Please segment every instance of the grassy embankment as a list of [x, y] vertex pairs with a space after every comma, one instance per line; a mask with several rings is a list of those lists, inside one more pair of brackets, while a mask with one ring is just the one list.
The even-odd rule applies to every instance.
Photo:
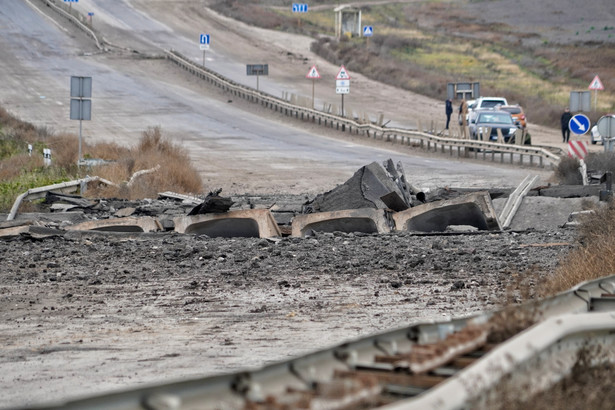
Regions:
[[[555, 46], [544, 42], [538, 47], [524, 47], [520, 45], [524, 37], [535, 36], [531, 34], [516, 33], [504, 24], [492, 25], [469, 21], [447, 9], [454, 6], [436, 2], [419, 5], [394, 3], [362, 7], [362, 24], [375, 26], [375, 34], [371, 39], [343, 37], [339, 42], [334, 37], [335, 22], [332, 8], [318, 9], [319, 2], [307, 13], [297, 14], [273, 0], [252, 4], [224, 1], [215, 6], [217, 10], [239, 20], [262, 27], [291, 32], [300, 32], [314, 37], [313, 51], [335, 64], [344, 64], [348, 70], [358, 72], [383, 82], [442, 100], [446, 99], [446, 85], [450, 82], [480, 82], [482, 95], [500, 95], [523, 106], [531, 122], [556, 127], [564, 107], [568, 105], [570, 90], [586, 90], [595, 72], [604, 73], [603, 81], [607, 90], [600, 93], [598, 109], [588, 115], [594, 121], [606, 113], [615, 111], [615, 94], [609, 91], [610, 72], [614, 74], [615, 49], [607, 45], [595, 44], [585, 47], [572, 44], [568, 46]], [[442, 16], [448, 13], [446, 30], [429, 29], [424, 25], [419, 26], [417, 13]]]
[[[199, 175], [191, 165], [187, 153], [181, 148], [166, 140], [157, 127], [144, 132], [138, 144], [133, 148], [121, 147], [115, 144], [103, 143], [92, 145], [84, 141], [82, 149], [84, 158], [94, 158], [112, 161], [108, 164], [91, 168], [77, 167], [78, 147], [78, 139], [76, 135], [62, 134], [54, 134], [45, 129], [39, 129], [12, 116], [0, 107], [0, 212], [8, 212], [17, 196], [32, 188], [78, 179], [90, 175], [96, 175], [119, 185], [88, 190], [87, 195], [132, 199], [157, 197], [158, 192], [169, 190], [182, 193], [201, 193], [202, 183]], [[160, 165], [159, 171], [140, 176], [129, 188], [125, 183], [135, 172], [156, 167]], [[51, 166], [45, 166], [42, 153], [44, 148], [50, 148], [52, 152]], [[34, 209], [36, 204], [23, 203], [21, 210]], [[28, 144], [33, 145], [32, 156], [28, 155]]]

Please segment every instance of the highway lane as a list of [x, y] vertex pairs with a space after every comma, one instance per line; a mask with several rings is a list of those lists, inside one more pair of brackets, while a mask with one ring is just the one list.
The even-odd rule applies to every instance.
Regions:
[[[188, 77], [170, 64], [163, 61], [132, 58], [114, 54], [98, 54], [92, 44], [81, 37], [64, 30], [23, 2], [11, 2], [0, 10], [0, 74], [4, 80], [0, 90], [0, 104], [23, 119], [59, 132], [78, 133], [78, 121], [69, 121], [69, 80], [71, 75], [93, 76], [93, 104], [92, 121], [83, 121], [84, 135], [89, 142], [110, 141], [130, 145], [138, 139], [142, 131], [153, 126], [160, 126], [164, 134], [181, 143], [190, 153], [196, 167], [202, 173], [207, 189], [222, 187], [224, 191], [237, 193], [253, 190], [288, 192], [312, 192], [344, 182], [356, 169], [365, 164], [390, 158], [403, 162], [406, 171], [416, 185], [424, 188], [440, 186], [483, 186], [493, 184], [512, 186], [519, 182], [526, 174], [515, 169], [400, 153], [388, 148], [365, 146], [354, 141], [327, 136], [318, 129], [305, 131], [297, 125], [272, 120], [247, 111], [219, 96], [195, 79]], [[142, 15], [126, 13], [127, 20], [121, 20], [123, 1], [117, 3], [112, 17], [127, 28], [139, 21], [145, 26], [137, 35], [148, 35], [150, 24]], [[152, 27], [162, 27], [159, 33], [167, 33], [163, 26], [154, 22]]]

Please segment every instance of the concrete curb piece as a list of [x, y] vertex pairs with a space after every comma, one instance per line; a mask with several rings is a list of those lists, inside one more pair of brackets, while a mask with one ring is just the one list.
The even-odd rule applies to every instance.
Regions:
[[393, 214], [393, 217], [397, 231], [419, 231], [424, 232], [445, 231], [448, 226], [455, 225], [462, 225], [473, 226], [481, 230], [502, 230], [499, 221], [488, 192], [481, 191], [453, 199], [433, 202], [411, 208], [407, 210]]
[[161, 231], [162, 227], [158, 221], [154, 218], [148, 216], [144, 217], [134, 217], [114, 218], [88, 221], [75, 225], [66, 227], [66, 230], [76, 230], [85, 231], [89, 230], [119, 232], [152, 232]]
[[381, 209], [365, 208], [360, 209], [356, 209], [306, 214], [299, 215], [294, 218], [292, 222], [292, 237], [303, 237], [308, 230], [324, 232], [335, 232], [333, 231], [348, 232], [377, 233], [387, 233], [391, 231], [386, 215], [385, 211]]
[[281, 236], [281, 233], [276, 221], [268, 209], [253, 209], [251, 210], [240, 210], [221, 213], [213, 213], [196, 215], [174, 218], [175, 230], [178, 233], [191, 234], [200, 234], [207, 235], [211, 237], [255, 237], [266, 238], [270, 237]]

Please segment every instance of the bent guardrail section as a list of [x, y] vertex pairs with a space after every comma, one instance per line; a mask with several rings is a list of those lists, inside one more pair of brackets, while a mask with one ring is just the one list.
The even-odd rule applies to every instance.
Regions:
[[[160, 409], [198, 409], [242, 408], [265, 409], [268, 405], [284, 403], [307, 403], [329, 408], [347, 408], [355, 404], [370, 408], [441, 408], [446, 409], [463, 408], [469, 400], [479, 399], [511, 372], [540, 372], [549, 364], [550, 376], [541, 378], [539, 386], [546, 387], [563, 375], [577, 353], [589, 340], [615, 347], [615, 303], [609, 303], [610, 308], [594, 311], [595, 300], [614, 299], [615, 275], [583, 283], [568, 291], [542, 301], [520, 306], [519, 310], [537, 318], [538, 323], [499, 345], [491, 346], [486, 342], [485, 331], [488, 321], [499, 312], [483, 313], [468, 317], [434, 322], [424, 322], [352, 341], [297, 358], [265, 367], [261, 369], [142, 388], [64, 403], [38, 407], [42, 409]], [[606, 360], [615, 361], [615, 352], [608, 350]], [[559, 352], [566, 352], [562, 361]], [[510, 320], [519, 320], [513, 314]]]

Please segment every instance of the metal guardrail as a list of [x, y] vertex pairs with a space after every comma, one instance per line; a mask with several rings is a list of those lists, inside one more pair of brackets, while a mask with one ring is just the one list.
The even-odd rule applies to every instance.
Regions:
[[7, 217], [7, 221], [11, 221], [16, 217], [18, 209], [23, 200], [29, 199], [30, 200], [39, 199], [45, 197], [48, 192], [73, 193], [79, 191], [84, 192], [89, 182], [98, 182], [113, 186], [117, 184], [102, 178], [95, 176], [51, 185], [29, 189], [17, 197]]
[[233, 95], [261, 105], [274, 111], [304, 121], [308, 121], [326, 127], [349, 133], [364, 135], [370, 138], [378, 139], [400, 144], [416, 146], [431, 151], [444, 153], [448, 152], [452, 156], [456, 151], [458, 157], [470, 157], [495, 160], [498, 155], [500, 162], [505, 162], [505, 155], [511, 164], [516, 162], [523, 165], [536, 165], [543, 167], [547, 164], [556, 165], [561, 158], [543, 147], [506, 144], [442, 137], [423, 132], [396, 128], [388, 128], [371, 124], [361, 123], [351, 119], [295, 105], [266, 93], [253, 89], [230, 80], [210, 69], [197, 65], [176, 51], [171, 50], [166, 52], [166, 58], [196, 76], [207, 81]]
[[503, 230], [509, 227], [514, 217], [524, 198], [538, 178], [538, 176], [533, 176], [528, 175], [513, 192], [509, 197], [499, 217], [499, 219]]
[[[544, 300], [520, 306], [519, 309], [539, 321], [536, 325], [519, 334], [503, 344], [486, 351], [483, 358], [465, 359], [468, 364], [461, 371], [448, 377], [425, 374], [414, 374], [392, 364], [376, 360], [380, 356], [404, 354], [415, 351], [428, 344], [440, 342], [465, 329], [486, 324], [497, 312], [486, 313], [451, 320], [425, 322], [367, 337], [256, 370], [142, 388], [64, 403], [35, 407], [41, 409], [110, 409], [119, 410], [156, 409], [240, 409], [244, 408], [265, 409], [271, 400], [301, 392], [324, 408], [348, 408], [348, 400], [358, 400], [375, 392], [377, 387], [368, 383], [351, 388], [349, 379], [341, 386], [335, 375], [369, 375], [386, 379], [388, 388], [396, 391], [399, 401], [389, 402], [389, 408], [463, 408], [467, 401], [475, 398], [519, 366], [538, 357], [543, 361], [545, 352], [556, 351], [554, 360], [561, 360], [558, 351], [564, 342], [570, 359], [585, 346], [584, 341], [593, 337], [607, 338], [609, 343], [615, 339], [615, 275], [580, 284], [568, 291]], [[423, 389], [397, 385], [400, 379], [429, 386]], [[538, 363], [537, 373], [544, 367], [545, 361]], [[478, 376], [480, 383], [466, 383]], [[327, 387], [333, 390], [333, 394], [326, 395]], [[542, 335], [544, 328], [553, 334]], [[489, 367], [496, 362], [502, 366]]]
[[[47, 6], [52, 8], [58, 13], [62, 15], [68, 19], [76, 25], [80, 29], [90, 36], [95, 41], [96, 45], [99, 50], [103, 50], [102, 45], [97, 36], [92, 29], [83, 24], [82, 21], [73, 15], [67, 12], [60, 7], [55, 4], [55, 0], [44, 0]], [[31, 0], [25, 0], [33, 7], [34, 7], [30, 1]]]

